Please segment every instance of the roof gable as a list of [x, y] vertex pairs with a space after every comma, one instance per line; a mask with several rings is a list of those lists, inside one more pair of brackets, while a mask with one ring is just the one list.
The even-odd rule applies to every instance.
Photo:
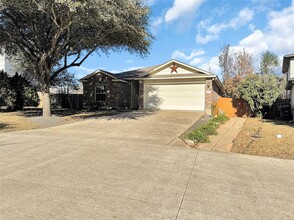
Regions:
[[81, 82], [87, 82], [87, 80], [94, 76], [98, 74], [102, 74], [106, 75], [111, 78], [113, 79], [113, 81], [127, 82], [123, 80], [116, 76], [116, 74], [113, 74], [109, 72], [102, 70], [98, 70], [94, 72], [87, 75], [79, 80]]
[[[189, 77], [209, 78], [213, 78], [217, 76], [209, 72], [189, 65], [176, 60], [171, 60], [169, 61], [164, 63], [160, 65], [157, 65], [144, 68], [123, 72], [115, 74], [102, 70], [98, 70], [80, 79], [81, 82], [85, 82], [90, 78], [100, 73], [104, 74], [110, 77], [114, 80], [123, 81], [124, 79], [128, 80], [128, 79], [151, 78], [166, 77], [166, 78]], [[175, 65], [176, 67], [176, 71], [172, 71], [171, 66]]]
[[[183, 76], [204, 77], [215, 77], [217, 76], [209, 72], [189, 65], [176, 60], [170, 60], [170, 61], [163, 63], [164, 64], [138, 69], [129, 71], [116, 74], [117, 77], [123, 79], [131, 79], [146, 78], [167, 77], [179, 77]], [[171, 71], [171, 67], [173, 64], [177, 66], [177, 72]]]
[[[181, 62], [176, 60], [171, 60], [153, 69], [149, 74], [150, 76], [161, 75], [161, 76], [164, 75], [168, 76], [169, 75], [181, 75], [208, 76], [215, 76], [215, 75], [209, 72], [192, 66]], [[177, 67], [173, 69], [172, 68], [173, 66]]]

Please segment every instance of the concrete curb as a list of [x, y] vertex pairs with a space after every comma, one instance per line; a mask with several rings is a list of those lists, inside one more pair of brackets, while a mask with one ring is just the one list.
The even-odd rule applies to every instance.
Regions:
[[186, 135], [189, 133], [202, 125], [212, 118], [213, 117], [211, 117], [207, 115], [205, 114], [207, 113], [203, 113], [203, 115], [194, 123], [181, 134], [178, 137], [178, 139], [182, 141], [187, 147], [191, 148], [191, 146], [187, 145], [186, 140]]

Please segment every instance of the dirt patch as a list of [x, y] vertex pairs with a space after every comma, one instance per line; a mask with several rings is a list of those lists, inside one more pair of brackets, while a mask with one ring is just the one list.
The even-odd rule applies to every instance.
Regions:
[[[294, 159], [294, 124], [287, 122], [275, 120], [266, 120], [255, 118], [248, 118], [242, 130], [239, 134], [234, 142], [234, 145], [232, 149], [232, 152], [252, 155], [272, 157], [286, 159]], [[277, 138], [277, 135], [281, 135], [281, 138]]]

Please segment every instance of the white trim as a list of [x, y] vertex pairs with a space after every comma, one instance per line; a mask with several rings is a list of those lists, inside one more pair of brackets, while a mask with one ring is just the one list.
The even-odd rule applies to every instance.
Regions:
[[117, 82], [130, 83], [126, 81], [121, 79], [112, 79], [113, 82]]
[[210, 72], [197, 68], [187, 64], [181, 62], [173, 59], [169, 61], [168, 61], [157, 67], [151, 70], [148, 74], [149, 75], [155, 72], [159, 69], [160, 69], [165, 66], [169, 65], [174, 62], [175, 63], [177, 63], [187, 68], [195, 70], [195, 71], [203, 73], [207, 75], [215, 75]]
[[164, 77], [148, 78], [126, 78], [126, 80], [144, 80], [142, 81], [149, 80], [163, 80], [161, 79], [167, 80], [182, 79], [195, 79], [200, 78], [198, 79], [209, 78], [215, 78], [218, 76], [214, 75], [205, 76], [207, 75], [203, 76], [188, 76], [184, 77], [186, 76], [174, 77]]
[[196, 80], [192, 81], [191, 80], [187, 81], [186, 80], [184, 81], [180, 81], [174, 80], [176, 81], [166, 80], [155, 80], [157, 81], [151, 80], [153, 81], [149, 80], [151, 81], [144, 81], [144, 85], [159, 85], [157, 84], [164, 85], [171, 85], [188, 84], [206, 84], [206, 81], [201, 80], [197, 80], [196, 82]]
[[[84, 77], [79, 80], [81, 82], [87, 82], [89, 78], [90, 78], [100, 73], [105, 75], [113, 79], [112, 80], [112, 81], [117, 82], [117, 81], [125, 83], [129, 83], [127, 81], [120, 79], [119, 78], [112, 75], [102, 70], [98, 70], [94, 71], [93, 73], [91, 73]], [[83, 78], [88, 77], [85, 79]]]
[[105, 96], [105, 100], [103, 101], [97, 101], [97, 85], [98, 86], [96, 82], [95, 86], [95, 91], [94, 89], [95, 93], [94, 96], [95, 94], [95, 102], [105, 102], [106, 100], [106, 85], [104, 85], [105, 83], [98, 82], [102, 84], [103, 84], [105, 93], [98, 93], [99, 94], [104, 94]]

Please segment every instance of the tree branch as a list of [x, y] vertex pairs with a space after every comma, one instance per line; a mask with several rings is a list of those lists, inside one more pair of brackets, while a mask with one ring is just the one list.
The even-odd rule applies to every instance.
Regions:
[[96, 49], [97, 48], [90, 50], [78, 63], [78, 61], [80, 57], [80, 52], [75, 60], [68, 65], [62, 65], [64, 66], [58, 69], [59, 70], [53, 71], [55, 72], [51, 75], [50, 80], [51, 81], [61, 72], [71, 67], [78, 66], [79, 66], [93, 53]]
[[[33, 56], [37, 58], [36, 52], [37, 53], [38, 53], [37, 49], [36, 51], [34, 45], [29, 45], [28, 42], [30, 42], [31, 43], [22, 32], [21, 29], [22, 29], [15, 18], [10, 14], [7, 11], [2, 13], [7, 16], [18, 29], [18, 31], [21, 36], [23, 40], [18, 39], [13, 42], [17, 45], [23, 44], [22, 45], [25, 47], [31, 52]], [[11, 35], [11, 34], [6, 31], [5, 32], [10, 38], [11, 39], [15, 39], [15, 37]]]

